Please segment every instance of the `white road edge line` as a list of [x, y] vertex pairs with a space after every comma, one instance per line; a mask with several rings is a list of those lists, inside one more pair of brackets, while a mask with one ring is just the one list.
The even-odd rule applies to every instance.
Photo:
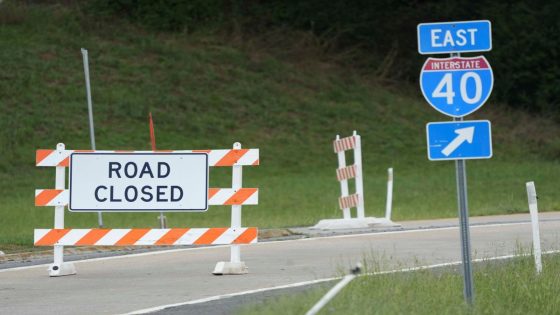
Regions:
[[[284, 242], [305, 241], [312, 241], [328, 239], [348, 238], [353, 237], [400, 234], [427, 232], [440, 231], [458, 229], [458, 226], [452, 226], [450, 227], [420, 228], [415, 229], [395, 231], [375, 232], [327, 236], [312, 237], [288, 240], [283, 240], [260, 242], [254, 244], [250, 244], [250, 246], [257, 246]], [[70, 261], [68, 262], [77, 263], [86, 263], [110, 260], [131, 258], [180, 252], [198, 250], [206, 250], [218, 248], [229, 248], [231, 245], [215, 245], [217, 246], [194, 247], [188, 248], [164, 250], [134, 254], [127, 254], [116, 256], [93, 258]], [[471, 228], [484, 228], [501, 226], [524, 225], [528, 225], [532, 223], [528, 221], [526, 222], [521, 222], [499, 223], [491, 224], [471, 225]], [[48, 264], [43, 264], [10, 268], [0, 269], [0, 273], [14, 271], [38, 268], [48, 267], [53, 263], [46, 263]]]
[[[250, 290], [227, 294], [214, 296], [190, 301], [164, 305], [138, 310], [122, 314], [123, 315], [129, 315], [146, 314], [164, 310], [168, 308], [189, 305], [204, 303], [239, 296], [275, 290], [298, 287], [315, 284], [337, 280], [341, 279], [343, 277], [332, 277], [330, 278], [325, 278], [308, 281], [299, 282], [286, 285], [277, 286]], [[454, 261], [456, 262], [442, 263], [422, 266], [400, 269], [367, 273], [359, 276], [371, 276], [389, 274], [403, 272], [410, 272], [459, 265], [463, 262], [459, 261]], [[473, 262], [480, 262], [500, 260], [504, 260], [518, 257], [531, 256], [531, 254], [514, 254], [512, 255], [508, 255], [485, 258], [474, 259]], [[560, 253], [560, 250], [551, 250], [543, 252], [542, 255]]]

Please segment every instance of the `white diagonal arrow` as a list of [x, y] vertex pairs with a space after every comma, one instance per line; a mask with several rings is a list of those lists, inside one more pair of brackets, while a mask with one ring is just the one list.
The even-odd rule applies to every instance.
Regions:
[[471, 127], [463, 128], [455, 130], [455, 132], [458, 136], [445, 147], [442, 151], [442, 153], [446, 156], [448, 156], [460, 146], [463, 142], [467, 141], [468, 143], [472, 143], [473, 139], [474, 131], [475, 127]]

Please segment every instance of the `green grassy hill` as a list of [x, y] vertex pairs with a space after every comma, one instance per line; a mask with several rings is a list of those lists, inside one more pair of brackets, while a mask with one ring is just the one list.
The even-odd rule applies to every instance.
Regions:
[[[54, 208], [34, 207], [33, 196], [35, 188], [54, 188], [54, 169], [34, 167], [34, 151], [40, 148], [53, 148], [61, 141], [70, 149], [90, 148], [81, 48], [89, 49], [97, 144], [98, 149], [150, 150], [147, 116], [151, 110], [154, 117], [158, 149], [181, 149], [230, 148], [233, 142], [240, 141], [244, 147], [261, 148], [261, 166], [244, 170], [244, 187], [260, 187], [260, 205], [243, 209], [243, 222], [245, 226], [278, 227], [315, 224], [319, 219], [342, 217], [337, 205], [339, 188], [334, 171], [337, 165], [331, 142], [337, 134], [348, 136], [356, 129], [362, 137], [366, 212], [367, 216], [382, 216], [384, 211], [386, 168], [395, 168], [394, 220], [456, 216], [455, 176], [453, 162], [429, 162], [426, 157], [425, 126], [427, 122], [448, 120], [424, 102], [417, 87], [404, 85], [385, 87], [354, 69], [338, 66], [323, 55], [310, 54], [307, 46], [298, 54], [298, 45], [264, 45], [266, 34], [259, 38], [234, 41], [212, 33], [168, 34], [149, 32], [122, 21], [92, 18], [87, 12], [69, 6], [17, 5], [5, 0], [0, 6], [0, 143], [2, 147], [0, 161], [2, 202], [0, 206], [0, 244], [30, 244], [33, 228], [52, 226]], [[468, 162], [470, 214], [477, 215], [526, 211], [525, 181], [535, 180], [542, 210], [560, 210], [560, 201], [557, 197], [560, 149], [560, 127], [546, 118], [512, 111], [496, 104], [491, 100], [471, 118], [490, 119], [493, 123], [494, 157], [490, 160]], [[206, 213], [168, 214], [170, 226], [216, 226], [229, 224], [229, 207], [213, 207]], [[109, 227], [157, 227], [156, 214], [128, 214], [112, 213], [104, 216]], [[95, 227], [96, 214], [67, 213], [66, 225], [72, 227]], [[213, 169], [210, 174], [212, 187], [229, 187], [231, 174], [225, 169]], [[296, 44], [303, 35], [293, 35]]]

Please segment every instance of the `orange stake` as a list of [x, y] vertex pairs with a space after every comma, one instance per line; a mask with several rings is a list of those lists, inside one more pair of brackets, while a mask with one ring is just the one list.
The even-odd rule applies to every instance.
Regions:
[[156, 151], [156, 146], [154, 129], [152, 115], [150, 111], [149, 115], [149, 119], [150, 137], [151, 141], [152, 151]]

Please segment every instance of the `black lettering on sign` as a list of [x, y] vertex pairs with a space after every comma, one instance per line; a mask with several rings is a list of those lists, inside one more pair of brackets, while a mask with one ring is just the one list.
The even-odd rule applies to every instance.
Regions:
[[110, 197], [109, 197], [111, 202], [122, 202], [122, 199], [118, 199], [114, 197], [114, 186], [110, 186]]
[[107, 187], [102, 185], [100, 186], [98, 186], [95, 190], [95, 199], [99, 202], [104, 202], [108, 199], [106, 198], [100, 198], [99, 195], [99, 190], [102, 189], [107, 190]]
[[[179, 186], [171, 186], [170, 188], [171, 192], [170, 195], [170, 201], [174, 201], [173, 202], [182, 200], [183, 195], [183, 191], [181, 187]], [[176, 194], [177, 192], [177, 196]]]
[[125, 164], [124, 171], [126, 177], [131, 178], [137, 177], [136, 176], [138, 171], [138, 169], [137, 165], [133, 162], [129, 162]]
[[148, 162], [145, 162], [140, 173], [139, 178], [141, 178], [145, 175], [143, 174], [150, 174], [148, 175], [152, 178], [154, 178], [154, 176], [152, 172], [151, 168]]
[[[138, 196], [138, 191], [136, 187], [131, 185], [125, 188], [125, 193], [124, 195], [125, 199], [129, 202], [135, 202]], [[133, 197], [130, 197], [129, 192], [132, 191], [133, 193]]]
[[122, 165], [118, 162], [109, 162], [109, 178], [113, 178], [113, 173], [114, 171], [116, 175], [118, 178], [122, 178], [121, 177], [119, 173], [120, 170]]
[[153, 194], [151, 193], [152, 187], [147, 185], [142, 187], [141, 191], [144, 196], [140, 198], [142, 199], [141, 200], [145, 202], [149, 202], [153, 200]]
[[169, 200], [164, 198], [162, 197], [166, 194], [165, 193], [164, 189], [168, 187], [169, 186], [157, 186], [156, 190], [157, 192], [157, 202], [166, 202]]
[[163, 178], [167, 177], [170, 173], [170, 167], [168, 163], [164, 162], [158, 162], [158, 178]]

